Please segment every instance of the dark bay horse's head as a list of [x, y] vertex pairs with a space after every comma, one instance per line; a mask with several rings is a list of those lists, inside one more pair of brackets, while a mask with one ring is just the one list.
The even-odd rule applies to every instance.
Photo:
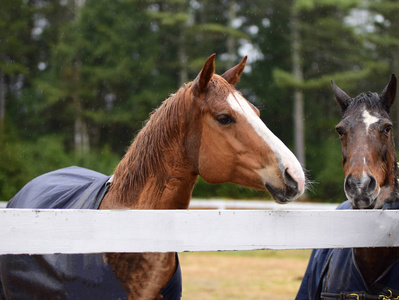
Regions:
[[390, 81], [381, 94], [370, 92], [362, 93], [353, 99], [332, 82], [335, 98], [341, 108], [342, 120], [336, 127], [342, 143], [342, 160], [345, 176], [344, 190], [353, 208], [380, 208], [384, 205], [384, 201], [392, 192], [397, 190], [397, 169], [396, 156], [392, 132], [392, 122], [389, 115], [390, 109], [395, 99], [397, 81], [393, 73]]

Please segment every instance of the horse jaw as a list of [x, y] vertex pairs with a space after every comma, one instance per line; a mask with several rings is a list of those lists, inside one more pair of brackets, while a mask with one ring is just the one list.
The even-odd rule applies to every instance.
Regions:
[[268, 190], [277, 203], [284, 203], [294, 200], [304, 193], [305, 185], [305, 176], [301, 165], [292, 153], [266, 126], [260, 118], [255, 108], [238, 92], [234, 91], [226, 96], [228, 107], [224, 107], [221, 112], [231, 114], [234, 118], [234, 122], [227, 126], [219, 125], [212, 116], [219, 112], [210, 113], [204, 116], [201, 141], [198, 163], [199, 174], [209, 183], [218, 183], [229, 182], [261, 190]]

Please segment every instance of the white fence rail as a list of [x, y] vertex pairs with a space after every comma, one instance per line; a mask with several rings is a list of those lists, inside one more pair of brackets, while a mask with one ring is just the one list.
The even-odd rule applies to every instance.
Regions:
[[292, 202], [282, 205], [277, 203], [273, 201], [255, 200], [231, 200], [209, 199], [192, 199], [190, 202], [190, 208], [215, 209], [252, 209], [275, 210], [334, 210], [339, 204], [325, 203], [320, 203]]
[[[316, 210], [332, 210], [336, 208], [337, 204], [325, 203], [315, 203], [293, 202], [283, 205], [278, 204], [273, 201], [255, 200], [231, 200], [209, 199], [192, 199], [190, 202], [190, 208], [196, 208], [219, 209], [255, 209], [278, 210], [296, 209], [303, 210], [307, 210], [311, 209]], [[7, 202], [0, 201], [0, 209], [6, 207]]]
[[165, 211], [137, 210], [43, 210], [21, 209], [0, 209], [0, 254], [17, 254], [86, 253], [119, 252], [219, 251], [230, 250], [281, 249], [368, 247], [399, 246], [399, 210], [355, 210], [337, 211], [315, 210], [287, 210], [283, 211], [267, 210], [169, 210]]

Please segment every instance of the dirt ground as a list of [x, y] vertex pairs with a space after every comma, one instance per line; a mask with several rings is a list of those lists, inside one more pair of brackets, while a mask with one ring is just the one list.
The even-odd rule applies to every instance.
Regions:
[[297, 250], [275, 251], [264, 250], [260, 251], [216, 252], [207, 252], [183, 253], [179, 254], [183, 277], [183, 300], [199, 300], [244, 299], [249, 300], [254, 299], [277, 299], [290, 300], [294, 299], [299, 287], [303, 275], [305, 271], [310, 254], [310, 250]]

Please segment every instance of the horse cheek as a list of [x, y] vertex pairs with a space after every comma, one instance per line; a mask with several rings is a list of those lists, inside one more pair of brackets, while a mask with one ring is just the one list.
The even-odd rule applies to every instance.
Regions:
[[230, 168], [229, 163], [232, 159], [231, 151], [228, 151], [227, 142], [226, 144], [225, 138], [219, 131], [205, 125], [203, 128], [198, 158], [198, 168], [199, 174], [206, 182], [214, 184], [228, 182], [230, 179]]
[[[386, 143], [381, 143], [381, 147], [379, 152], [374, 160], [379, 164], [375, 166], [375, 169], [381, 178], [381, 183], [379, 182], [381, 186], [390, 185], [394, 186], [394, 182], [395, 178], [390, 174], [394, 174], [397, 172], [394, 170], [396, 159], [396, 155], [395, 150], [393, 146], [393, 142], [389, 145], [385, 142]], [[379, 163], [377, 157], [381, 157], [381, 161]]]
[[214, 155], [205, 154], [207, 153], [206, 149], [201, 147], [200, 152], [198, 163], [199, 175], [207, 182], [213, 184], [224, 183], [229, 181], [230, 175], [228, 169], [225, 168], [225, 165], [222, 160]]
[[189, 162], [194, 171], [198, 174], [199, 172], [199, 153], [202, 141], [200, 132], [201, 132], [200, 128], [198, 128], [200, 129], [190, 133], [187, 138], [184, 146], [186, 150], [186, 154], [189, 160]]
[[347, 164], [347, 160], [348, 154], [346, 142], [345, 140], [341, 140], [342, 148], [342, 165], [344, 169], [345, 175], [348, 173], [346, 173], [347, 171], [346, 166]]

